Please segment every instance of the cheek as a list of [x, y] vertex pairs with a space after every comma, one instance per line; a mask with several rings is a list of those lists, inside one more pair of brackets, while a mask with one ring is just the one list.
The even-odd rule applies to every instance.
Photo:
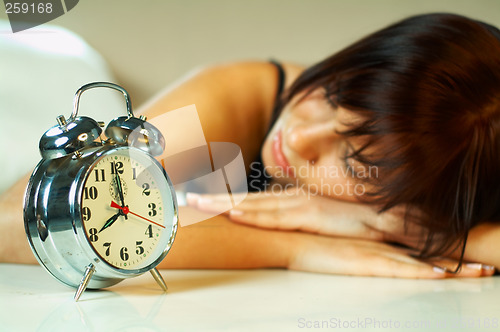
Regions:
[[263, 145], [261, 149], [261, 155], [262, 161], [265, 166], [271, 164], [272, 156], [272, 149], [271, 151], [272, 139], [273, 136], [271, 132], [266, 138]]

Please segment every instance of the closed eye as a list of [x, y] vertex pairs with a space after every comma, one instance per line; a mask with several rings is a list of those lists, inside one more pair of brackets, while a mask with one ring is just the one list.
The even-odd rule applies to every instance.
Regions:
[[342, 159], [343, 159], [343, 161], [347, 174], [349, 174], [353, 177], [357, 176], [356, 175], [355, 171], [353, 166], [349, 164], [349, 159], [353, 158], [352, 157], [352, 151], [354, 151], [353, 147], [352, 146], [349, 142], [346, 141], [345, 147]]

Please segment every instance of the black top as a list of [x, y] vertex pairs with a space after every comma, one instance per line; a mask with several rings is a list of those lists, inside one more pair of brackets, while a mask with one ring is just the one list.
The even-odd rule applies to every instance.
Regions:
[[[262, 161], [261, 154], [259, 154], [258, 158], [251, 163], [249, 173], [247, 177], [248, 192], [255, 192], [264, 191], [266, 187], [271, 181], [272, 177], [266, 173]], [[269, 132], [278, 118], [281, 110], [280, 104], [280, 100], [282, 93], [284, 89], [285, 81], [285, 74], [284, 70], [282, 66], [279, 62], [275, 61], [270, 61], [276, 68], [278, 72], [278, 80], [277, 93], [275, 97], [274, 106], [272, 113], [271, 118], [270, 124], [266, 133], [266, 137]]]

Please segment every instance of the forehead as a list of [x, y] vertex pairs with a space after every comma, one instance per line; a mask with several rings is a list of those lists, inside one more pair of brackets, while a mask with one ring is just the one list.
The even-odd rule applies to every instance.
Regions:
[[327, 111], [317, 113], [315, 114], [320, 114], [322, 118], [326, 120], [331, 119], [333, 114], [336, 125], [335, 124], [336, 130], [340, 133], [345, 132], [363, 123], [366, 119], [358, 112], [350, 110], [340, 105], [334, 105], [328, 98], [325, 88], [318, 88], [309, 92], [305, 91], [296, 95], [289, 104], [293, 107], [299, 105], [304, 105], [307, 112], [311, 112], [315, 113], [313, 109], [323, 108]]

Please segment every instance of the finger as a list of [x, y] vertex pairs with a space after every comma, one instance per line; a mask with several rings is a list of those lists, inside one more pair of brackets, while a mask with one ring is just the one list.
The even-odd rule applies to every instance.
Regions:
[[419, 278], [432, 279], [441, 279], [447, 277], [446, 273], [434, 270], [432, 266], [419, 261], [408, 256], [404, 252], [383, 244], [361, 240], [350, 240], [339, 238], [328, 238], [317, 236], [309, 236], [306, 250], [299, 244], [300, 249], [289, 264], [289, 269], [333, 274], [367, 276], [407, 278], [415, 279]]
[[425, 260], [420, 260], [415, 256], [418, 254], [418, 250], [408, 248], [404, 248], [412, 259], [415, 259], [432, 268], [434, 272], [444, 274], [446, 278], [455, 277], [472, 277], [472, 278], [484, 276], [489, 276], [494, 274], [495, 270], [493, 266], [491, 266], [479, 263], [469, 262], [462, 264], [459, 270], [457, 272], [457, 268], [459, 265], [459, 261], [455, 259], [446, 257], [437, 257]]
[[458, 272], [455, 273], [458, 265], [458, 261], [450, 262], [448, 259], [440, 263], [434, 263], [436, 269], [443, 271], [451, 276], [462, 277], [471, 277], [492, 276], [495, 272], [495, 268], [489, 265], [478, 263], [466, 263], [461, 266]]
[[[222, 202], [226, 201], [228, 197], [228, 193], [214, 194], [203, 194], [188, 192], [186, 195], [186, 199], [188, 204], [193, 207], [197, 206], [200, 200], [202, 200], [205, 202]], [[231, 193], [232, 198], [236, 201], [240, 201], [246, 199], [250, 200], [253, 197], [259, 199], [259, 196], [271, 196], [268, 194], [264, 195], [263, 193]]]
[[420, 260], [416, 257], [419, 252], [417, 249], [407, 248], [400, 248], [406, 253], [410, 259], [413, 259], [426, 265], [432, 267], [433, 271], [439, 274], [444, 274], [445, 277], [475, 277], [490, 276], [494, 274], [495, 270], [494, 266], [479, 263], [469, 262], [462, 264], [459, 271], [455, 272], [459, 265], [459, 261], [455, 259], [446, 257], [437, 257], [425, 260]]
[[473, 277], [490, 276], [494, 274], [495, 268], [492, 266], [484, 264], [472, 262], [468, 262], [464, 263], [458, 268], [460, 264], [458, 260], [445, 257], [440, 258], [435, 258], [427, 261], [428, 264], [433, 265], [436, 271], [441, 271], [445, 273], [450, 277]]
[[461, 270], [457, 273], [457, 277], [483, 277], [490, 276], [494, 274], [494, 268], [490, 266], [478, 263], [467, 263], [462, 266]]
[[303, 218], [300, 216], [289, 214], [287, 218], [283, 218], [283, 214], [278, 211], [269, 212], [263, 211], [246, 211], [238, 209], [229, 210], [229, 218], [234, 222], [264, 228], [270, 229], [293, 230], [302, 230], [303, 224]]
[[192, 207], [205, 212], [218, 213], [228, 212], [233, 206], [229, 196], [227, 194], [205, 195], [194, 193], [186, 193], [186, 201], [188, 205]]
[[278, 199], [287, 199], [294, 196], [301, 196], [305, 197], [306, 196], [304, 192], [296, 187], [291, 187], [284, 190], [276, 191], [266, 191], [246, 193], [233, 193], [233, 197], [253, 201], [251, 200], [255, 200], [266, 199], [272, 197]]
[[399, 278], [420, 279], [440, 279], [447, 278], [451, 276], [446, 270], [440, 269], [436, 269], [434, 265], [424, 262], [409, 255], [412, 250], [407, 248], [400, 248], [384, 243], [374, 243], [366, 243], [374, 248], [373, 256], [368, 258], [369, 264], [366, 266], [365, 275], [370, 276], [375, 276]]
[[[233, 194], [232, 201], [241, 202], [236, 205], [236, 209], [246, 211], [271, 211], [283, 209], [289, 209], [300, 206], [304, 204], [303, 197], [300, 197], [292, 195], [277, 195], [270, 193], [255, 193], [249, 194], [245, 197], [244, 194]], [[228, 201], [230, 198], [227, 194], [207, 195], [202, 195], [191, 193], [187, 193], [186, 198], [188, 205], [204, 211], [220, 211], [225, 208], [227, 211]]]
[[[386, 244], [372, 241], [322, 237], [310, 235], [306, 251], [301, 249], [291, 262], [288, 268], [293, 269], [335, 274], [369, 276], [421, 279], [439, 279], [457, 277], [482, 277], [482, 271], [472, 266], [464, 266], [461, 274], [450, 274], [447, 270], [426, 262], [421, 261], [407, 255], [406, 251]], [[452, 261], [442, 259], [434, 263], [448, 264]], [[333, 246], [336, 250], [331, 250]]]
[[[232, 193], [230, 194], [235, 201], [246, 201], [248, 202], [271, 199], [270, 198], [278, 200], [286, 200], [293, 197], [305, 197], [304, 193], [294, 187], [278, 192], [273, 192], [269, 191], [249, 193]], [[189, 202], [195, 205], [198, 200], [201, 199], [216, 201], [225, 200], [227, 196], [227, 193], [215, 194], [201, 194], [189, 192], [186, 195]]]
[[482, 264], [482, 276], [493, 276], [495, 274], [496, 270], [496, 268], [492, 265]]
[[271, 195], [265, 195], [267, 196], [262, 196], [257, 199], [253, 197], [249, 199], [245, 199], [236, 205], [235, 209], [249, 211], [272, 211], [287, 210], [295, 208], [301, 206], [306, 203], [302, 197], [292, 196], [288, 197]]
[[377, 241], [381, 241], [383, 238], [380, 232], [376, 230], [368, 228], [364, 225], [348, 218], [338, 217], [334, 217], [327, 215], [323, 215], [318, 212], [312, 216], [311, 209], [302, 205], [289, 206], [285, 209], [282, 204], [279, 208], [267, 210], [241, 209], [238, 207], [229, 211], [229, 217], [231, 221], [238, 223], [255, 226], [261, 228], [299, 231], [308, 233], [363, 239], [368, 239]]
[[[403, 255], [399, 256], [392, 255], [388, 256], [381, 255], [370, 258], [367, 262], [366, 266], [360, 271], [356, 271], [357, 267], [348, 265], [346, 270], [342, 274], [357, 274], [365, 276], [372, 276], [396, 278], [417, 279], [440, 279], [456, 277], [459, 275], [449, 273], [445, 270], [423, 262], [418, 261]], [[468, 276], [472, 277], [474, 276], [479, 277], [480, 273], [475, 270], [476, 274], [468, 273]]]
[[192, 207], [196, 207], [199, 199], [200, 197], [200, 195], [196, 193], [195, 193], [190, 192], [186, 193], [186, 199], [187, 205]]

